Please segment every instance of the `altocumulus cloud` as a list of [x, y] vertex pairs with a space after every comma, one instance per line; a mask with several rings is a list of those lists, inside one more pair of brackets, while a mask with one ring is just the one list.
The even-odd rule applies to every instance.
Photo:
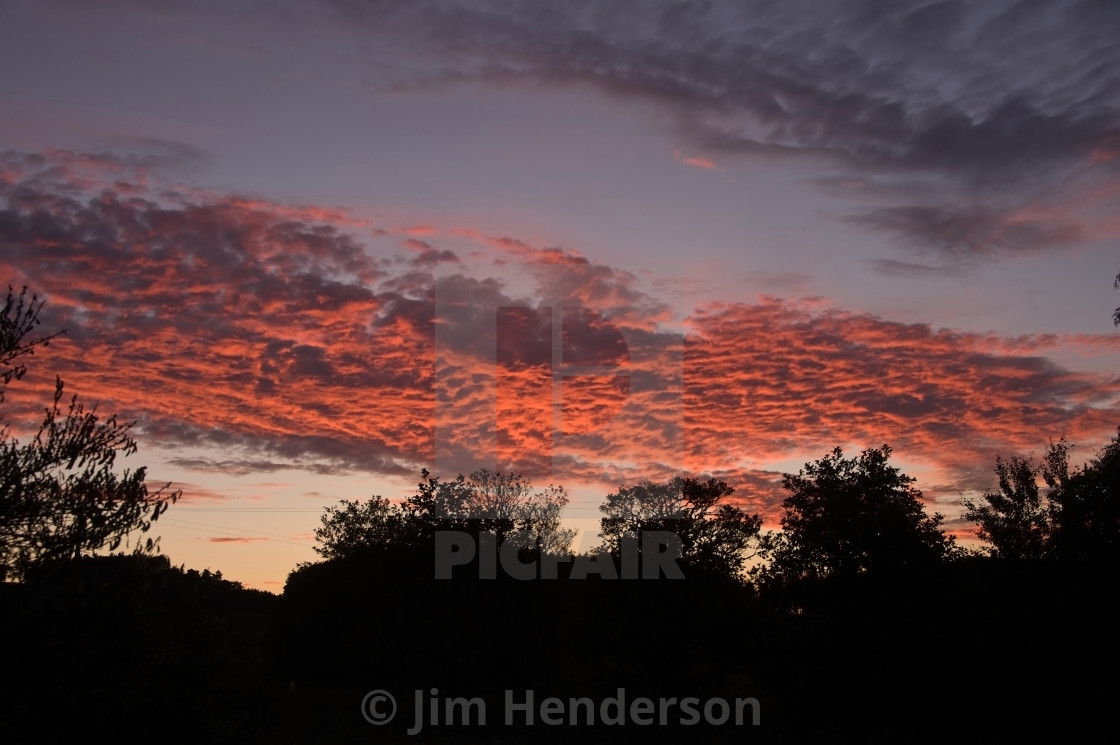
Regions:
[[[362, 224], [329, 207], [285, 205], [167, 184], [125, 157], [53, 151], [0, 157], [0, 270], [49, 297], [47, 325], [69, 329], [42, 366], [65, 377], [70, 389], [142, 423], [144, 437], [171, 447], [221, 447], [221, 459], [182, 457], [181, 467], [242, 473], [296, 469], [411, 475], [435, 459], [437, 424], [446, 450], [466, 466], [493, 458], [478, 446], [502, 436], [512, 449], [539, 446], [546, 434], [506, 421], [500, 433], [495, 422], [495, 308], [520, 306], [541, 325], [555, 307], [565, 307], [566, 355], [575, 364], [614, 366], [627, 378], [592, 377], [565, 390], [565, 438], [557, 441], [556, 467], [566, 480], [610, 485], [687, 470], [711, 472], [740, 486], [739, 496], [771, 516], [781, 496], [770, 461], [817, 457], [836, 444], [866, 447], [888, 442], [910, 458], [930, 464], [959, 487], [987, 486], [994, 452], [1028, 450], [1062, 433], [1078, 439], [1102, 439], [1114, 428], [1118, 381], [1061, 367], [1045, 357], [1046, 350], [1069, 345], [1092, 351], [1115, 352], [1115, 336], [1003, 337], [898, 323], [837, 308], [823, 300], [711, 303], [678, 320], [629, 273], [566, 249], [463, 229], [454, 234], [474, 246], [472, 268], [448, 259], [440, 276], [417, 270], [415, 255], [446, 252], [440, 227], [426, 231], [422, 247], [408, 231]], [[530, 283], [510, 292], [501, 271], [513, 261], [523, 267]], [[46, 373], [26, 382], [44, 389], [52, 382]]]

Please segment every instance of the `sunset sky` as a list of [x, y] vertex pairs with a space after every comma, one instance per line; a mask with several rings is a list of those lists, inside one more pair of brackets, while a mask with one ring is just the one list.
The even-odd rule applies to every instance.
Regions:
[[1112, 324], [1120, 259], [1120, 7], [1116, 2], [480, 2], [3, 0], [0, 4], [0, 265], [4, 281], [46, 297], [43, 331], [66, 328], [65, 338], [38, 353], [4, 402], [13, 430], [40, 415], [56, 373], [99, 412], [136, 420], [140, 452], [125, 463], [184, 491], [156, 529], [171, 560], [274, 591], [311, 549], [322, 508], [341, 499], [410, 495], [424, 466], [444, 478], [482, 466], [515, 467], [569, 489], [571, 525], [593, 532], [603, 496], [622, 484], [684, 472], [727, 479], [743, 506], [778, 527], [781, 476], [841, 445], [849, 456], [884, 443], [955, 532], [961, 495], [994, 486], [994, 456], [1031, 453], [1066, 435], [1080, 464], [1120, 426], [1120, 334]]

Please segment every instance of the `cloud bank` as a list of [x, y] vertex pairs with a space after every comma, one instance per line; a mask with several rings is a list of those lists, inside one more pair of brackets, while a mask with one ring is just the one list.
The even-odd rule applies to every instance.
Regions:
[[[485, 465], [547, 464], [557, 481], [609, 485], [686, 471], [716, 474], [738, 486], [743, 502], [771, 516], [781, 497], [773, 463], [817, 458], [839, 443], [850, 449], [890, 443], [902, 458], [926, 464], [944, 479], [931, 493], [955, 496], [957, 489], [986, 488], [995, 454], [1033, 450], [1064, 434], [1075, 440], [1101, 440], [1115, 429], [1120, 380], [1064, 368], [1045, 356], [1059, 346], [1114, 353], [1120, 341], [1107, 335], [1006, 337], [902, 323], [834, 307], [825, 299], [712, 302], [683, 319], [674, 317], [634, 275], [565, 249], [433, 223], [422, 231], [363, 223], [327, 206], [295, 206], [175, 186], [126, 156], [53, 151], [0, 156], [0, 272], [48, 298], [43, 322], [68, 334], [32, 365], [25, 388], [42, 394], [58, 372], [70, 390], [139, 422], [144, 444], [211, 449], [220, 456], [179, 458], [182, 468], [240, 473], [292, 470], [410, 475], [434, 463], [449, 472]], [[34, 411], [43, 398], [12, 396], [11, 405]], [[464, 245], [471, 248], [470, 267], [458, 259]]]
[[433, 1], [398, 4], [333, 0], [315, 5], [351, 34], [370, 59], [370, 86], [383, 93], [465, 84], [582, 86], [658, 111], [673, 123], [674, 137], [691, 154], [681, 162], [707, 169], [730, 158], [810, 159], [818, 165], [822, 187], [837, 193], [836, 183], [859, 184], [858, 192], [843, 194], [864, 203], [849, 216], [854, 223], [894, 236], [903, 249], [958, 263], [1012, 256], [1023, 251], [1060, 250], [1100, 236], [1117, 237], [1116, 226], [1093, 212], [1116, 207], [1115, 183], [1120, 160], [1120, 7], [1100, 0], [879, 1], [645, 2], [625, 0], [608, 4]]

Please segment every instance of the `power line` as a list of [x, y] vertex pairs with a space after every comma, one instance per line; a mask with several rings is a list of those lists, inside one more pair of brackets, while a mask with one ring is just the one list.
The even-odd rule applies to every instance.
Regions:
[[262, 531], [224, 525], [220, 525], [195, 521], [183, 520], [180, 518], [169, 518], [180, 523], [190, 523], [196, 525], [201, 525], [231, 530], [235, 530], [269, 536], [284, 539], [289, 539], [293, 536], [287, 535], [274, 534]]
[[[207, 533], [212, 533], [220, 536], [236, 538], [241, 536], [237, 533], [246, 532], [260, 532], [250, 530], [224, 526], [215, 526], [222, 530], [214, 530], [181, 524], [180, 523], [184, 521], [177, 521], [173, 519], [164, 519], [174, 527], [186, 530], [190, 530]], [[308, 543], [299, 543], [281, 538], [278, 538], [277, 542], [304, 547], [311, 545]], [[274, 535], [265, 533], [266, 537]]]
[[226, 507], [174, 507], [175, 512], [239, 512], [243, 511], [248, 512], [254, 511], [286, 513], [321, 513], [321, 509], [292, 508], [282, 507], [242, 507], [228, 506]]

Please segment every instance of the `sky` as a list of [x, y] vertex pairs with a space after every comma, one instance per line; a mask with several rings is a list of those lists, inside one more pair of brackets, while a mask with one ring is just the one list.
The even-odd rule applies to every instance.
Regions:
[[1120, 426], [1120, 334], [1112, 324], [1120, 251], [1120, 4], [1098, 1], [866, 2], [479, 2], [0, 0], [0, 274], [45, 299], [42, 330], [67, 333], [36, 356], [4, 402], [13, 434], [40, 416], [56, 376], [99, 412], [133, 422], [140, 451], [123, 463], [184, 494], [154, 527], [170, 560], [277, 593], [297, 563], [315, 560], [313, 532], [325, 507], [343, 499], [409, 496], [425, 468], [444, 479], [485, 466], [523, 471], [535, 484], [562, 483], [571, 497], [565, 517], [591, 547], [603, 497], [622, 485], [684, 473], [727, 480], [738, 504], [778, 528], [782, 476], [840, 446], [848, 456], [886, 443], [949, 530], [967, 539], [959, 499], [995, 487], [995, 456], [1028, 455], [1065, 436], [1082, 463]]

